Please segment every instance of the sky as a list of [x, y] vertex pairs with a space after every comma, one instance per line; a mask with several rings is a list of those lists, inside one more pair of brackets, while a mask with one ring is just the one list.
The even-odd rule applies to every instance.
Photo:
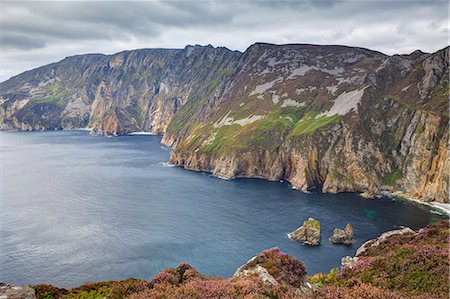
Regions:
[[334, 44], [363, 47], [380, 51], [388, 55], [410, 53], [417, 49], [427, 52], [433, 52], [449, 45], [449, 4], [447, 0], [402, 0], [396, 1], [380, 0], [376, 1], [366, 0], [277, 0], [238, 0], [127, 1], [25, 1], [0, 0], [0, 82], [27, 70], [63, 59], [68, 56], [87, 53], [98, 53], [111, 54], [125, 50], [144, 48], [183, 48], [187, 45], [203, 45], [224, 46], [230, 49], [243, 51], [255, 42], [282, 43]]

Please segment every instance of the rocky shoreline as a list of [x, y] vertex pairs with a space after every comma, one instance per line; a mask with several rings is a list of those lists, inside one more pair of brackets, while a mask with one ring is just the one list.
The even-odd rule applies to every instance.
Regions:
[[[447, 298], [450, 290], [448, 278], [449, 257], [448, 253], [449, 221], [442, 221], [416, 231], [406, 228], [399, 230], [385, 232], [377, 238], [365, 242], [356, 252], [354, 257], [342, 257], [341, 269], [331, 269], [328, 274], [320, 273], [308, 276], [304, 264], [275, 248], [261, 252], [239, 268], [231, 278], [212, 278], [202, 275], [185, 262], [174, 268], [166, 269], [151, 280], [128, 279], [123, 281], [115, 281], [92, 283], [68, 290], [48, 285], [39, 285], [31, 287], [20, 287], [4, 284], [0, 284], [0, 297], [5, 299], [84, 298], [184, 298], [188, 297], [197, 298], [247, 298], [252, 295], [261, 298], [398, 298]], [[418, 272], [421, 278], [414, 279]]]
[[343, 192], [358, 192], [367, 197], [374, 197], [384, 192], [402, 192], [404, 196], [427, 201], [448, 202], [449, 161], [448, 152], [448, 92], [449, 46], [432, 54], [416, 51], [408, 55], [385, 55], [376, 51], [354, 47], [306, 45], [302, 44], [279, 45], [256, 43], [242, 53], [219, 47], [188, 46], [183, 49], [146, 49], [123, 52], [112, 55], [78, 55], [16, 76], [0, 84], [0, 129], [41, 130], [92, 128], [92, 134], [116, 136], [137, 132], [163, 134], [163, 143], [174, 148], [170, 162], [187, 169], [208, 172], [224, 178], [255, 177], [276, 181], [281, 179], [290, 181], [292, 185], [302, 191], [315, 190], [332, 193]]
[[[394, 192], [386, 191], [381, 191], [374, 193], [370, 193], [352, 190], [354, 191], [341, 190], [336, 192], [332, 191], [326, 191], [322, 189], [321, 192], [333, 194], [337, 193], [350, 192], [359, 193], [363, 198], [372, 199], [383, 197], [387, 197], [393, 199], [398, 198], [416, 203], [422, 204], [436, 209], [450, 216], [450, 203], [446, 202], [434, 201], [429, 202], [412, 196], [406, 193], [398, 191]], [[176, 165], [171, 163], [172, 156], [168, 163], [174, 166], [182, 168], [191, 171], [208, 173], [218, 178], [226, 180], [243, 178], [254, 179], [261, 179], [275, 182], [284, 180], [291, 183], [293, 189], [306, 193], [310, 192], [297, 187], [287, 178], [275, 179], [271, 179], [263, 175], [236, 175], [232, 177], [229, 177], [216, 174], [210, 169], [204, 168], [190, 168], [183, 165]], [[113, 135], [114, 137], [127, 136], [137, 136], [148, 135], [152, 136], [157, 135], [165, 135], [161, 134], [156, 134], [149, 132], [132, 132], [122, 135]], [[86, 131], [93, 132], [91, 128], [82, 128], [62, 129], [58, 129], [60, 130]], [[173, 147], [170, 143], [164, 142], [160, 142], [164, 145], [173, 149]], [[10, 131], [21, 131], [17, 129], [7, 130]], [[92, 135], [96, 135], [94, 132]]]

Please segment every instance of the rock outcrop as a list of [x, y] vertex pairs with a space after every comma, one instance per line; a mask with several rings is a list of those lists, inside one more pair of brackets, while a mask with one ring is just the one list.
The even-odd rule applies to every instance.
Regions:
[[36, 298], [34, 289], [30, 287], [22, 286], [15, 286], [3, 283], [0, 283], [0, 298], [5, 299], [34, 299]]
[[310, 280], [322, 286], [317, 292], [315, 298], [443, 298], [448, 298], [450, 290], [450, 283], [448, 278], [450, 262], [449, 258], [448, 243], [450, 230], [448, 221], [442, 221], [428, 226], [416, 232], [408, 228], [385, 233], [378, 237], [365, 243], [358, 251], [356, 257], [344, 257], [341, 262], [342, 265], [340, 271], [333, 270], [325, 276], [321, 275], [314, 275]]
[[310, 218], [302, 223], [304, 224], [288, 235], [290, 238], [311, 246], [316, 246], [320, 245], [321, 236], [320, 223], [319, 221], [312, 218]]
[[353, 236], [353, 230], [352, 225], [348, 223], [345, 228], [345, 230], [343, 230], [339, 228], [335, 228], [333, 232], [333, 234], [329, 239], [330, 242], [336, 244], [341, 244], [350, 245], [356, 242], [356, 241]]
[[248, 277], [257, 277], [266, 284], [274, 286], [288, 285], [296, 287], [295, 292], [297, 295], [306, 296], [311, 295], [314, 287], [306, 280], [306, 270], [303, 263], [291, 257], [284, 253], [280, 252], [279, 248], [273, 248], [264, 251], [251, 259], [245, 264], [238, 268], [233, 277], [237, 278]]
[[407, 234], [415, 234], [415, 231], [408, 227], [400, 229], [386, 232], [385, 232], [375, 239], [369, 240], [367, 241], [357, 249], [356, 256], [357, 257], [362, 255], [372, 248], [378, 248], [380, 244], [384, 242], [389, 238], [393, 236], [401, 236]]
[[170, 160], [172, 164], [193, 170], [206, 171], [225, 178], [254, 177], [276, 180], [287, 179], [294, 187], [303, 191], [317, 189], [326, 192], [360, 192], [367, 197], [374, 197], [386, 192], [425, 201], [449, 202], [448, 109], [449, 85], [449, 46], [432, 54], [417, 51], [409, 55], [388, 56], [378, 52], [354, 47], [302, 45], [275, 45], [258, 43], [249, 47], [244, 53], [210, 46], [188, 46], [183, 49], [148, 49], [122, 52], [112, 55], [89, 54], [76, 56], [18, 75], [0, 84], [0, 129], [47, 130], [90, 127], [93, 134], [120, 135], [139, 130], [163, 135], [163, 143], [174, 147]]
[[125, 298], [129, 299], [154, 298], [259, 298], [304, 298], [313, 294], [313, 285], [308, 282], [304, 263], [282, 252], [277, 248], [271, 248], [260, 253], [237, 270], [234, 276], [229, 278], [212, 277], [204, 276], [187, 263], [181, 263], [177, 267], [165, 269], [149, 281], [131, 278], [126, 280], [90, 283], [69, 290], [57, 288], [50, 285], [38, 285], [34, 287], [38, 299], [61, 298]]
[[346, 270], [352, 270], [356, 263], [358, 259], [357, 257], [347, 256], [341, 258], [341, 270], [345, 271]]

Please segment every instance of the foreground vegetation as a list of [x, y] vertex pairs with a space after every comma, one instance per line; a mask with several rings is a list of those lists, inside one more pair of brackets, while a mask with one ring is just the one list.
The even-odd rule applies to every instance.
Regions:
[[[48, 285], [39, 285], [34, 287], [37, 298], [218, 298], [303, 298], [307, 297], [318, 298], [448, 298], [449, 290], [449, 223], [445, 221], [428, 226], [416, 233], [409, 233], [393, 235], [381, 240], [376, 246], [372, 246], [358, 256], [351, 268], [333, 269], [327, 274], [320, 273], [307, 278], [304, 264], [274, 248], [261, 253], [241, 268], [240, 272], [246, 274], [226, 279], [203, 276], [188, 264], [183, 263], [175, 268], [166, 269], [150, 281], [132, 279], [118, 281], [91, 283], [69, 290], [61, 289]], [[274, 279], [272, 282], [264, 281], [263, 276], [250, 271], [258, 267], [266, 269], [266, 275]], [[302, 288], [307, 285], [311, 288], [311, 293], [306, 295]]]

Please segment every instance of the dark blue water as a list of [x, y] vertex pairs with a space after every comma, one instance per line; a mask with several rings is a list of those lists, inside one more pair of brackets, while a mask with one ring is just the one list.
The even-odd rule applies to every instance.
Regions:
[[[335, 195], [316, 193], [305, 194], [291, 189], [289, 184], [252, 179], [226, 181], [204, 174], [166, 166], [171, 151], [161, 145], [159, 136], [93, 137], [82, 131], [60, 131], [28, 133], [0, 133], [1, 197], [0, 204], [0, 281], [18, 284], [50, 283], [60, 287], [71, 287], [90, 281], [125, 279], [129, 277], [149, 279], [164, 268], [174, 266], [183, 261], [190, 263], [204, 274], [215, 276], [230, 276], [238, 267], [260, 251], [275, 246], [305, 262], [309, 273], [328, 270], [339, 265], [342, 256], [352, 255], [363, 242], [387, 230], [407, 226], [417, 229], [441, 218], [434, 210], [432, 214], [428, 207], [400, 200], [366, 200], [354, 194], [341, 194]], [[316, 218], [322, 222], [322, 244], [318, 247], [308, 247], [288, 239], [286, 234], [295, 229], [308, 217]], [[330, 244], [327, 239], [334, 227], [343, 227], [348, 222], [353, 224], [357, 243], [349, 247]]]

